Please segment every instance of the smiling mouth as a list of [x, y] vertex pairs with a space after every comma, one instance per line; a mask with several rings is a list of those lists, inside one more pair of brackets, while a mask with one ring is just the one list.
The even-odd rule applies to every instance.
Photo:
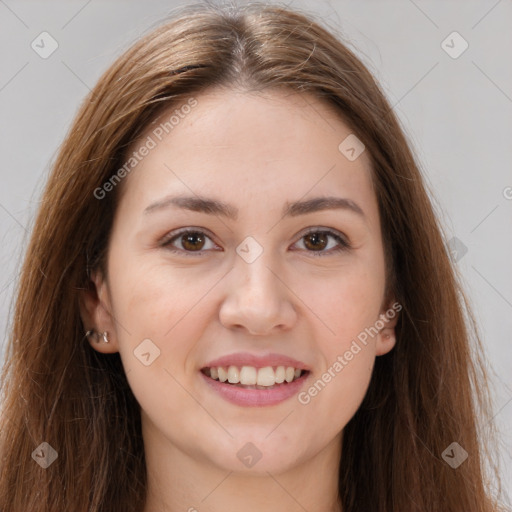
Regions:
[[250, 366], [243, 366], [241, 367], [233, 366], [227, 367], [208, 367], [201, 369], [202, 373], [213, 380], [236, 387], [247, 389], [268, 390], [287, 385], [295, 381], [306, 377], [310, 371], [295, 368], [290, 366], [287, 367], [283, 366], [257, 368]]

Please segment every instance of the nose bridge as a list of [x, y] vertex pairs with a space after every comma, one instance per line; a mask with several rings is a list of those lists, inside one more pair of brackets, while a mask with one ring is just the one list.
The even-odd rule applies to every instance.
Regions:
[[271, 250], [264, 247], [254, 239], [248, 238], [237, 247], [237, 254], [234, 263], [229, 290], [221, 309], [221, 321], [227, 326], [243, 326], [252, 333], [265, 333], [277, 327], [290, 326], [293, 321], [295, 312], [286, 286], [282, 283], [279, 274], [280, 265], [277, 258], [273, 255]]
[[237, 249], [238, 256], [235, 262], [235, 273], [239, 284], [241, 285], [236, 287], [242, 297], [246, 300], [254, 300], [256, 307], [260, 299], [273, 300], [281, 293], [280, 286], [282, 286], [276, 276], [276, 272], [271, 270], [273, 266], [276, 267], [276, 258], [273, 256], [270, 248], [265, 248], [253, 239], [242, 242]]

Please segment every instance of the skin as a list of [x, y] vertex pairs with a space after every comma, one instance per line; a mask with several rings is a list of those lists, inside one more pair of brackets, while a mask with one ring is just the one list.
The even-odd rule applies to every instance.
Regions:
[[[309, 94], [275, 91], [260, 94], [214, 88], [197, 96], [198, 105], [125, 178], [108, 248], [107, 277], [94, 272], [95, 291], [84, 296], [82, 316], [86, 324], [109, 333], [110, 344], [90, 342], [94, 349], [104, 353], [119, 352], [132, 390], [140, 405], [148, 476], [148, 499], [144, 512], [197, 510], [220, 511], [341, 510], [336, 490], [343, 429], [362, 403], [376, 358], [394, 347], [396, 318], [389, 321], [306, 406], [294, 397], [276, 405], [250, 408], [231, 404], [208, 388], [198, 371], [216, 357], [240, 351], [262, 354], [272, 352], [291, 356], [312, 367], [305, 390], [326, 372], [365, 328], [372, 327], [393, 301], [384, 304], [385, 266], [377, 200], [370, 180], [370, 161], [366, 152], [350, 162], [337, 148], [352, 131], [330, 107]], [[144, 215], [144, 208], [170, 194], [198, 195], [216, 198], [239, 209], [237, 220], [171, 206]], [[365, 212], [363, 217], [349, 210], [334, 209], [281, 219], [284, 202], [334, 196], [352, 199]], [[332, 252], [340, 244], [331, 236], [316, 244], [304, 233], [307, 228], [338, 230], [353, 246], [349, 250]], [[163, 237], [185, 226], [202, 230], [209, 238], [187, 245], [179, 235], [167, 248], [158, 244]], [[261, 245], [263, 253], [250, 264], [237, 254], [236, 248], [249, 235]], [[146, 367], [133, 352], [147, 338], [160, 350], [160, 356]], [[250, 441], [263, 456], [252, 468], [244, 467], [236, 453]], [[151, 133], [151, 126], [132, 150]], [[161, 118], [168, 119], [175, 107]]]

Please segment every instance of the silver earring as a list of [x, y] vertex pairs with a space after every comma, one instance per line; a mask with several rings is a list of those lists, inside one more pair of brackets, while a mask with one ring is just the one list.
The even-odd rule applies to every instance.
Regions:
[[99, 333], [94, 330], [88, 330], [85, 334], [85, 335], [88, 339], [90, 336], [94, 336], [96, 344], [99, 340]]
[[[85, 333], [86, 337], [88, 337], [94, 335], [96, 343], [99, 343], [100, 339], [100, 333], [94, 330], [89, 330]], [[108, 338], [108, 332], [106, 331], [102, 333], [103, 341], [108, 344], [110, 340]]]

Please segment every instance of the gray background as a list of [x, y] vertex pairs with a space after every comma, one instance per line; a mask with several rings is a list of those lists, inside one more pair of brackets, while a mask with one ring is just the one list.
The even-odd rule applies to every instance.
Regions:
[[[511, 346], [512, 316], [512, 170], [512, 30], [512, 4], [510, 0], [468, 2], [404, 0], [398, 1], [287, 1], [291, 5], [319, 15], [341, 34], [380, 81], [408, 135], [431, 190], [436, 209], [446, 230], [447, 240], [457, 237], [459, 250], [457, 263], [479, 323], [489, 359], [495, 373], [495, 410], [503, 441], [501, 452], [506, 503], [512, 493], [512, 350]], [[113, 60], [139, 36], [160, 22], [174, 7], [188, 2], [165, 1], [82, 1], [36, 2], [0, 0], [0, 153], [1, 157], [0, 174], [0, 360], [6, 337], [15, 282], [42, 187], [59, 146], [83, 97]], [[42, 31], [48, 31], [60, 46], [51, 56], [44, 60], [30, 46]], [[440, 44], [455, 30], [470, 44], [467, 50], [454, 60]], [[459, 42], [447, 43], [460, 49]]]

